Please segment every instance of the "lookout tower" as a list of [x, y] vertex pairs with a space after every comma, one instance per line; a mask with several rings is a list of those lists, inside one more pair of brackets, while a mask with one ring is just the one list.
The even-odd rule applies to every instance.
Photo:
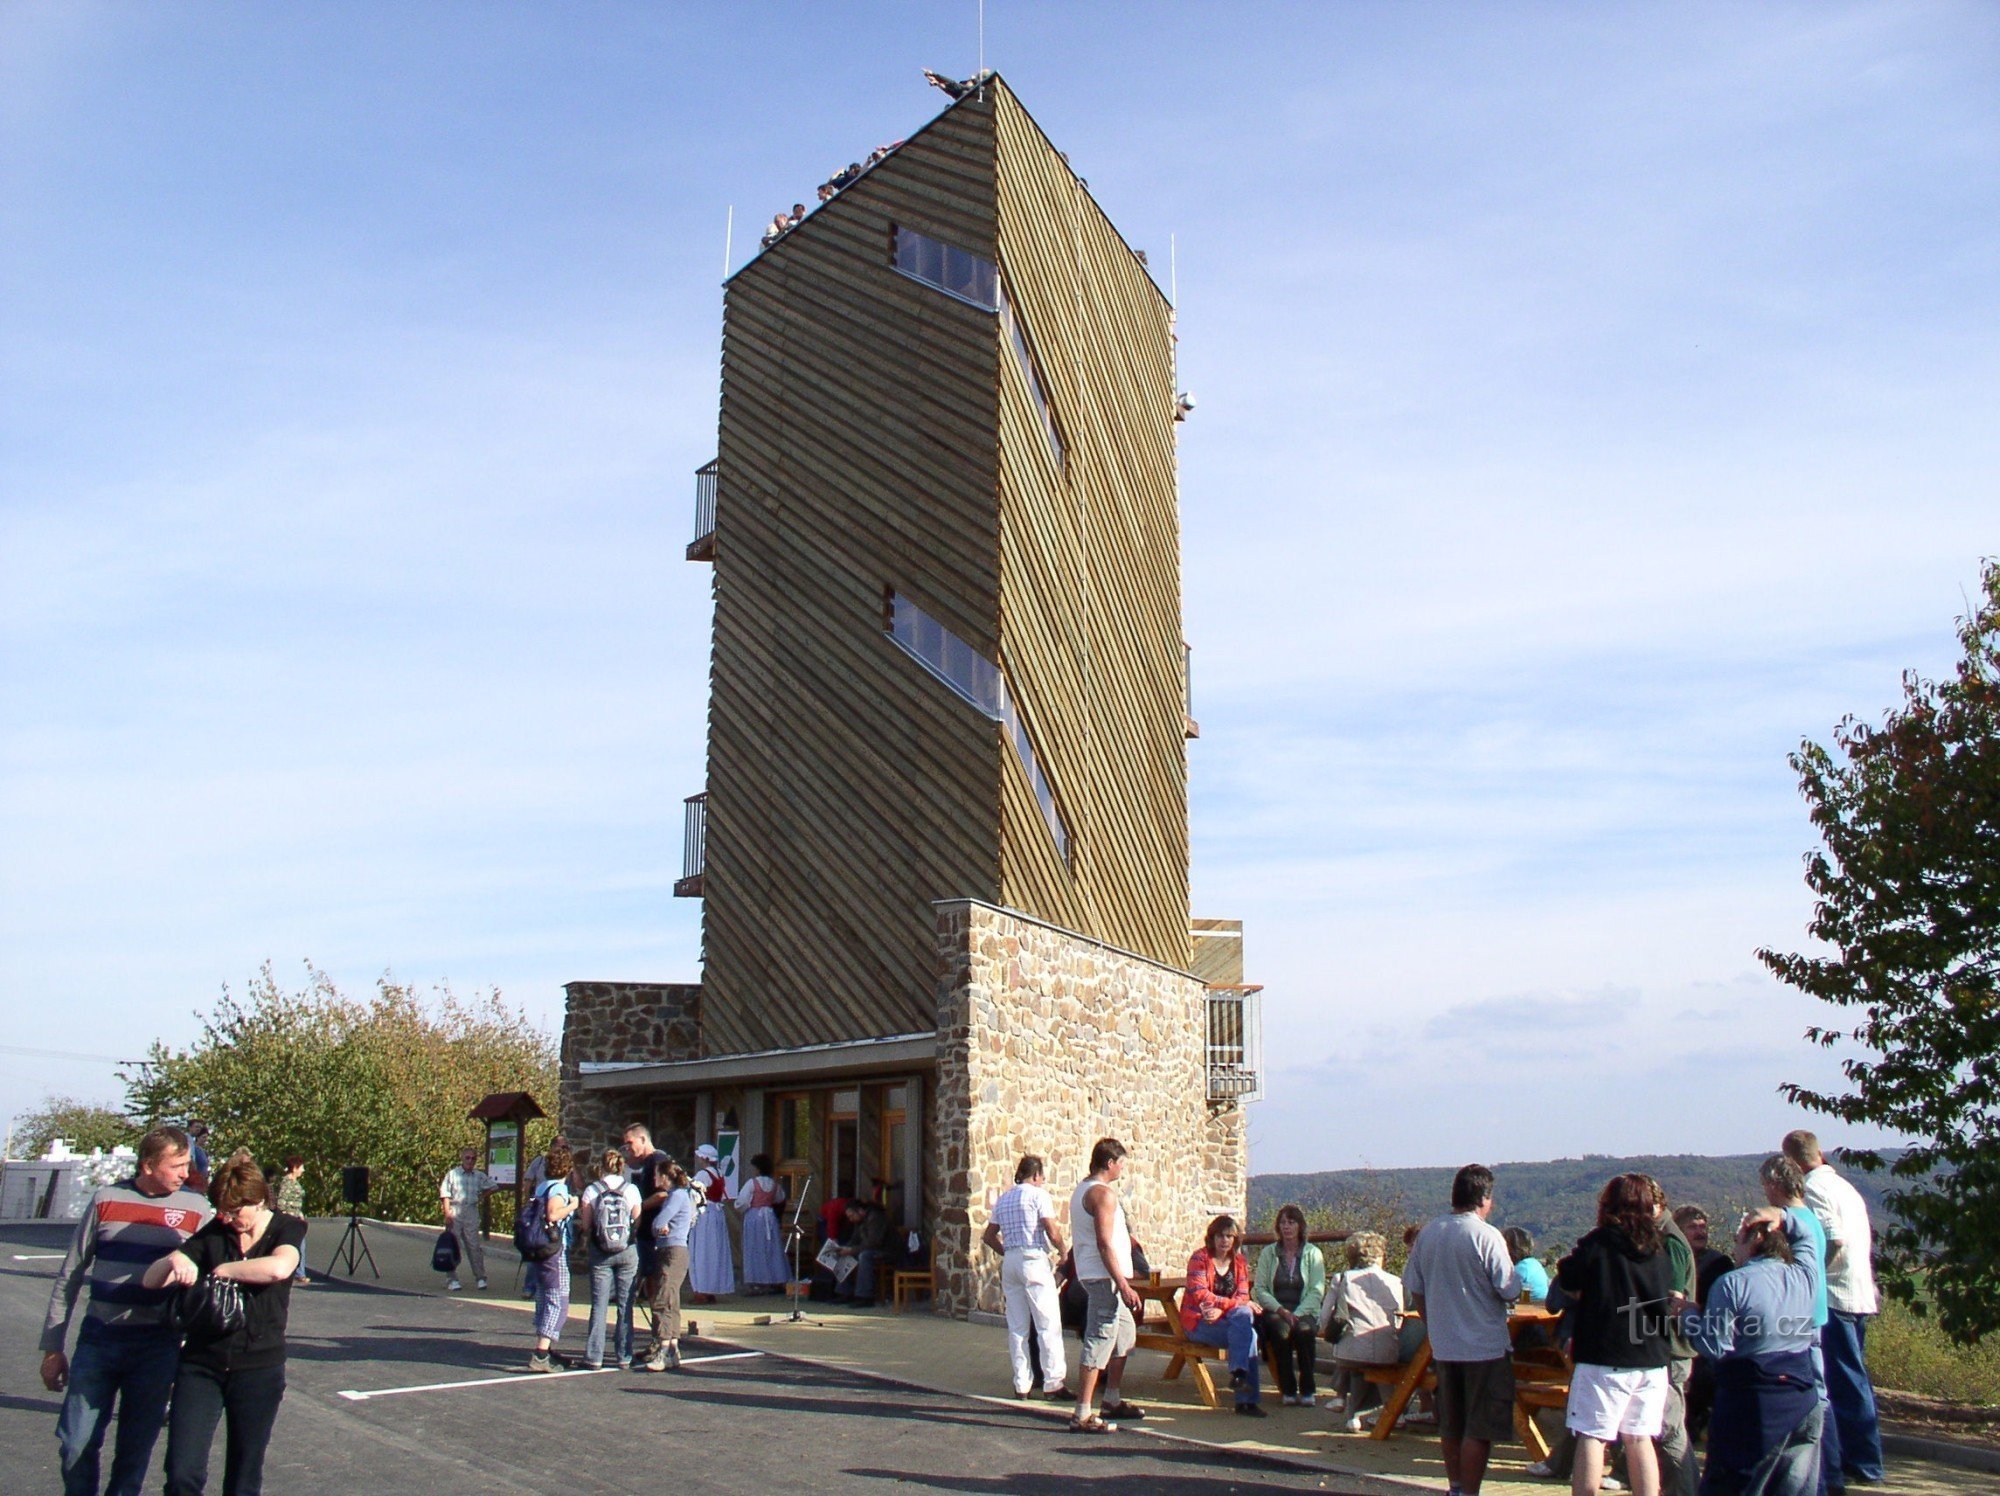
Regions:
[[670, 1150], [729, 1126], [819, 1198], [879, 1194], [902, 1221], [937, 1238], [940, 1307], [961, 1311], [998, 1299], [997, 1274], [980, 1263], [975, 1238], [1021, 1151], [1045, 1155], [1055, 1186], [1079, 1178], [1095, 1137], [1118, 1134], [1134, 1152], [1130, 1206], [1141, 1238], [1192, 1250], [1209, 1213], [1244, 1208], [1243, 1102], [1260, 1094], [1255, 988], [1242, 983], [1240, 923], [1190, 920], [1186, 743], [1194, 733], [1181, 617], [1174, 312], [1143, 263], [1003, 80], [989, 74], [735, 273], [726, 289], [718, 452], [698, 473], [693, 559], [712, 567], [714, 602], [706, 785], [688, 800], [681, 894], [703, 900], [700, 985], [570, 983], [562, 1119], [573, 1140], [647, 1116]]

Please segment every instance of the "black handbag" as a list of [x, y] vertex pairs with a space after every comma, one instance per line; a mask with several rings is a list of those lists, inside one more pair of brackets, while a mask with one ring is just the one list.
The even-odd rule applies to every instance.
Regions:
[[174, 1331], [189, 1339], [203, 1342], [224, 1339], [243, 1328], [247, 1320], [246, 1304], [240, 1285], [231, 1280], [220, 1280], [206, 1274], [191, 1285], [180, 1287], [173, 1298], [169, 1313], [169, 1322]]

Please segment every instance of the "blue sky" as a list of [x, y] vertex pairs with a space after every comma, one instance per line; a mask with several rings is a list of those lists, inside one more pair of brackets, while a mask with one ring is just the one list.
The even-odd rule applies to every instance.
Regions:
[[[2000, 302], [2000, 13], [1979, 5], [1032, 5], [990, 0], [986, 50], [1158, 269], [1177, 242], [1183, 376], [1200, 401], [1182, 441], [1187, 605], [1203, 738], [1192, 747], [1196, 913], [1246, 919], [1252, 979], [1265, 982], [1272, 1099], [1252, 1114], [1259, 1169], [1765, 1148], [1793, 1121], [1774, 1088], [1831, 1073], [1797, 1038], [1816, 1013], [1763, 976], [1752, 949], [1802, 939], [1808, 826], [1783, 754], [1953, 658], [1951, 622], [1995, 543]], [[698, 909], [674, 898], [681, 799], [702, 781], [708, 574], [684, 562], [695, 467], [713, 453], [724, 214], [734, 204], [738, 263], [770, 213], [941, 105], [916, 70], [974, 66], [972, 4], [789, 6], [14, 6], [0, 13], [0, 996], [0, 1117], [55, 1091], [112, 1096], [110, 1065], [19, 1051], [122, 1056], [194, 1034], [194, 1013], [270, 957], [287, 979], [310, 957], [353, 990], [380, 975], [502, 993], [557, 1026], [564, 979], [693, 977]]]

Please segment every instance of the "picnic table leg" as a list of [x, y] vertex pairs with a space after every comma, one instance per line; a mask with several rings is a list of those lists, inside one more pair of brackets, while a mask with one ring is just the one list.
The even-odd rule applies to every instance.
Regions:
[[1520, 1442], [1528, 1451], [1533, 1462], [1548, 1460], [1550, 1447], [1541, 1432], [1534, 1416], [1534, 1410], [1517, 1397], [1514, 1408], [1515, 1429]]
[[1201, 1360], [1191, 1362], [1195, 1375], [1196, 1384], [1206, 1407], [1212, 1411], [1219, 1407], [1219, 1397], [1214, 1380], [1205, 1362]]
[[1413, 1356], [1409, 1367], [1392, 1392], [1370, 1432], [1370, 1439], [1386, 1441], [1393, 1432], [1408, 1403], [1417, 1390], [1432, 1359], [1431, 1348], [1427, 1337]]

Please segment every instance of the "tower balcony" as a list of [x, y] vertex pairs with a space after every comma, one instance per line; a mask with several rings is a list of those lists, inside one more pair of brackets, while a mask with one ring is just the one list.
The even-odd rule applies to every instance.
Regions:
[[687, 560], [713, 562], [715, 553], [716, 500], [719, 459], [712, 459], [696, 471], [695, 536], [686, 551]]
[[702, 897], [705, 863], [706, 796], [704, 792], [687, 798], [684, 803], [683, 872], [672, 891], [676, 897]]
[[1261, 985], [1251, 984], [1210, 985], [1207, 989], [1207, 1094], [1209, 1102], [1240, 1103], [1260, 1100], [1264, 1097], [1261, 1019]]

